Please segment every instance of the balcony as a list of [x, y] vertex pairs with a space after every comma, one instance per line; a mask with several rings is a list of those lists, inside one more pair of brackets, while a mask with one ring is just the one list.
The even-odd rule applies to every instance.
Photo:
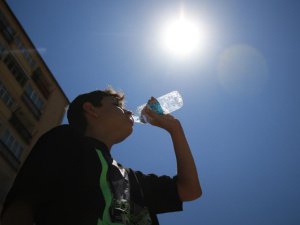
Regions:
[[18, 115], [18, 114], [14, 112], [12, 115], [12, 116], [9, 121], [11, 124], [16, 130], [27, 144], [30, 144], [30, 142], [32, 138], [31, 132], [28, 129], [24, 123]]

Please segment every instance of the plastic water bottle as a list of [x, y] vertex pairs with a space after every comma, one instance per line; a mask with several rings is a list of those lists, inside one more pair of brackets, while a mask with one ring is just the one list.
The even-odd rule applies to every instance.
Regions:
[[180, 109], [183, 105], [183, 99], [181, 95], [178, 91], [173, 91], [171, 92], [166, 94], [162, 96], [157, 98], [157, 101], [149, 101], [147, 102], [149, 103], [138, 106], [133, 116], [134, 122], [139, 123], [144, 123], [148, 122], [146, 116], [142, 115], [141, 112], [143, 110], [146, 105], [152, 110], [161, 115], [166, 114], [168, 114], [175, 111], [176, 110]]

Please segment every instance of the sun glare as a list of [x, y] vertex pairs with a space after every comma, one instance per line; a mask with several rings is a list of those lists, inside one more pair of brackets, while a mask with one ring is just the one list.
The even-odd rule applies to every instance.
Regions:
[[162, 46], [165, 50], [167, 52], [173, 56], [182, 58], [183, 57], [191, 56], [199, 50], [201, 42], [201, 39], [203, 39], [203, 29], [201, 33], [199, 25], [196, 21], [192, 21], [191, 19], [188, 19], [182, 11], [179, 17], [170, 21], [166, 23], [162, 29]]

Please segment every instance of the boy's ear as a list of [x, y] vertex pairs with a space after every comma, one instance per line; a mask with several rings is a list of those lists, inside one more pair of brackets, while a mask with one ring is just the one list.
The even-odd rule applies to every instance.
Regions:
[[83, 109], [85, 113], [89, 115], [94, 117], [98, 117], [98, 115], [95, 109], [95, 108], [92, 103], [88, 102], [85, 102], [82, 106]]

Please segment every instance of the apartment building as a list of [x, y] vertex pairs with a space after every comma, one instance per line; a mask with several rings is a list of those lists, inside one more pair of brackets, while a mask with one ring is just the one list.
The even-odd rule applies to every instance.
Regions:
[[0, 0], [0, 209], [7, 193], [20, 167], [30, 152], [33, 146], [41, 135], [51, 128], [58, 125], [62, 122], [66, 107], [69, 103], [68, 99], [32, 42], [5, 1]]

